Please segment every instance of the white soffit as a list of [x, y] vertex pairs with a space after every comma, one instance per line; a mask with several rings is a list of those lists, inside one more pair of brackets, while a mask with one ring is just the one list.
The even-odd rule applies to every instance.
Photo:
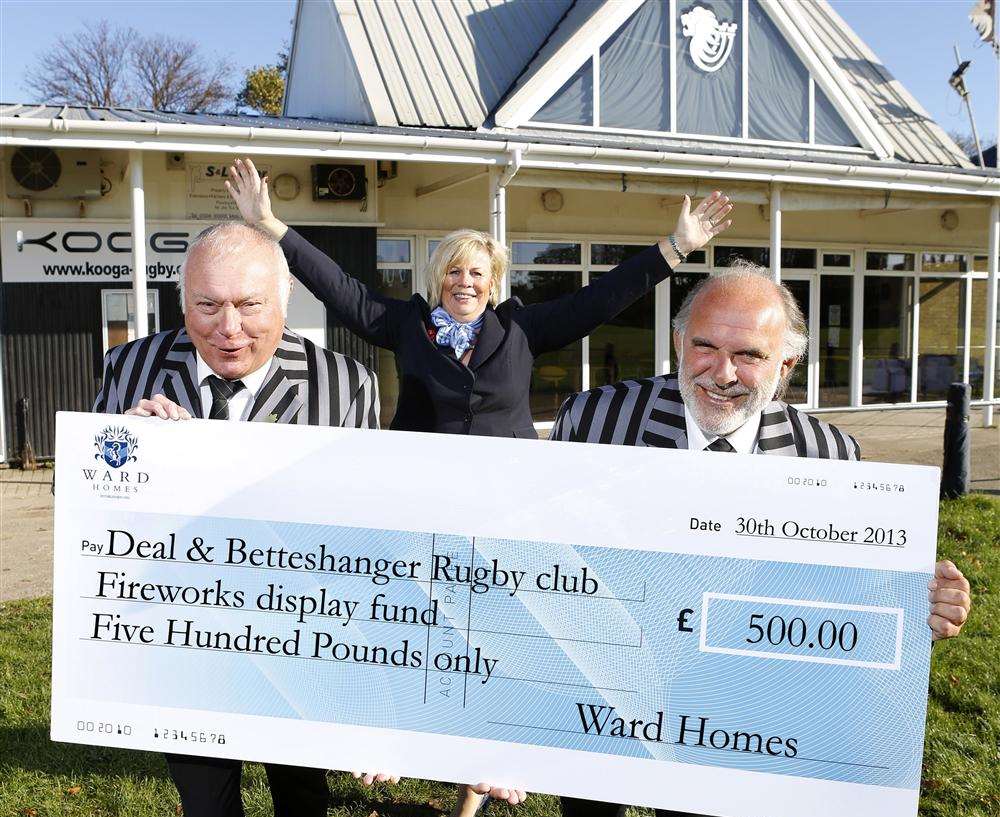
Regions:
[[645, 0], [578, 0], [553, 33], [546, 44], [527, 67], [512, 93], [496, 111], [495, 120], [499, 127], [516, 128], [528, 121], [573, 75], [614, 32], [629, 19]]

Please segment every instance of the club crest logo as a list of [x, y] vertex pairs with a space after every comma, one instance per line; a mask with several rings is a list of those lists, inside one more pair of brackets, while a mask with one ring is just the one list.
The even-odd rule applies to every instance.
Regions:
[[102, 459], [110, 466], [117, 469], [129, 462], [135, 462], [138, 445], [137, 438], [129, 432], [127, 428], [108, 426], [99, 434], [95, 438], [95, 446], [98, 452], [94, 458], [98, 460]]
[[710, 73], [715, 72], [722, 68], [731, 54], [737, 28], [737, 22], [720, 22], [712, 10], [703, 6], [697, 5], [681, 15], [682, 29], [683, 36], [690, 38], [689, 54], [692, 60], [699, 69]]

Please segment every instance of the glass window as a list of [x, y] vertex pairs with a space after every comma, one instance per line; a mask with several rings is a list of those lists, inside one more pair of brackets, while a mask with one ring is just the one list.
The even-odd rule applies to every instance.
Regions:
[[834, 268], [853, 269], [853, 256], [851, 252], [845, 253], [823, 253], [823, 268]]
[[608, 244], [591, 244], [591, 264], [615, 266], [632, 257], [643, 250], [648, 245]]
[[[582, 341], [577, 341], [559, 350], [545, 353], [536, 357], [533, 366], [529, 399], [533, 418], [536, 422], [553, 420], [562, 402], [570, 395], [582, 390]], [[580, 272], [576, 271], [540, 270], [511, 270], [511, 294], [520, 298], [526, 305], [554, 299], [578, 289], [580, 285]]]
[[[678, 18], [675, 22], [677, 58], [676, 62], [677, 130], [683, 133], [738, 137], [742, 135], [742, 90], [741, 86], [742, 40], [742, 3], [738, 0], [712, 0], [710, 7], [699, 4], [693, 6], [683, 3], [677, 4]], [[706, 28], [712, 32], [707, 38], [702, 34]]]
[[817, 253], [816, 249], [803, 248], [783, 247], [781, 250], [781, 265], [782, 269], [815, 269], [816, 265]]
[[[591, 333], [589, 346], [590, 386], [595, 387], [617, 382], [621, 380], [648, 377], [654, 374], [654, 340], [655, 328], [654, 293], [651, 291]], [[591, 282], [599, 280], [601, 273], [592, 273], [590, 277]]]
[[[670, 279], [670, 328], [673, 329], [673, 322], [685, 299], [697, 285], [708, 277], [708, 273], [697, 273], [683, 272], [672, 275]], [[676, 371], [678, 360], [678, 351], [671, 335], [671, 350], [672, 370]]]
[[864, 285], [863, 343], [864, 349], [862, 388], [862, 403], [886, 403], [909, 402], [911, 373], [913, 296], [913, 280], [909, 277], [865, 276]]
[[600, 105], [599, 122], [601, 126], [667, 132], [670, 128], [669, 73], [670, 63], [669, 4], [656, 2], [643, 3], [634, 15], [600, 48]]
[[963, 254], [953, 253], [922, 253], [922, 271], [927, 272], [964, 272], [968, 270], [967, 256]]
[[[136, 339], [135, 297], [131, 289], [102, 290], [103, 331], [104, 353], [110, 349]], [[159, 332], [158, 291], [150, 287], [147, 291], [147, 325], [149, 334]]]
[[825, 275], [820, 277], [819, 378], [818, 406], [822, 407], [833, 406], [850, 406], [852, 305], [853, 277], [841, 275]]
[[765, 267], [770, 266], [769, 247], [726, 246], [714, 246], [714, 267], [728, 267], [733, 261], [741, 259]]
[[[986, 279], [972, 280], [971, 331], [969, 340], [970, 350], [970, 358], [969, 381], [971, 389], [971, 399], [983, 399], [985, 395], [985, 355], [987, 339], [987, 298], [988, 288]], [[1000, 385], [1000, 381], [995, 381], [995, 391]]]
[[[809, 353], [807, 349], [792, 372], [784, 395], [782, 399], [791, 404], [805, 404], [808, 400], [808, 373]], [[783, 280], [782, 283], [792, 292], [805, 319], [808, 328], [810, 309], [810, 282], [806, 280], [796, 280]]]
[[843, 146], [859, 146], [859, 142], [818, 84], [814, 88], [814, 140], [816, 144]]
[[975, 255], [973, 259], [973, 270], [975, 271], [988, 272], [988, 256], [982, 255]]
[[581, 245], [572, 243], [534, 242], [516, 241], [513, 245], [512, 264], [570, 264], [579, 265], [581, 261]]
[[377, 261], [380, 263], [407, 263], [410, 261], [411, 247], [410, 240], [406, 239], [385, 239], [379, 238], [377, 241]]
[[919, 336], [917, 383], [917, 400], [946, 400], [949, 385], [953, 382], [961, 382], [963, 378], [965, 303], [965, 281], [957, 278], [930, 278], [920, 277], [919, 282]]
[[583, 65], [545, 105], [534, 116], [534, 121], [574, 125], [593, 125], [593, 75], [592, 60], [588, 59]]
[[[731, 265], [734, 260], [741, 259], [766, 268], [770, 266], [770, 247], [724, 246], [716, 246], [714, 250], [714, 264], [717, 268]], [[782, 269], [816, 269], [817, 250], [809, 248], [782, 247], [781, 252], [781, 262]]]
[[866, 268], [869, 270], [888, 270], [911, 271], [915, 269], [914, 253], [890, 252], [866, 252]]
[[699, 250], [695, 250], [688, 254], [686, 263], [691, 264], [705, 264], [707, 261], [707, 252], [704, 248]]
[[750, 14], [747, 45], [752, 56], [749, 62], [748, 134], [750, 138], [776, 141], [809, 142], [809, 74], [799, 58], [759, 3], [753, 1], [749, 4]]
[[[374, 288], [380, 295], [407, 301], [413, 294], [414, 278], [413, 264], [409, 263], [413, 253], [411, 238], [380, 238], [377, 243], [378, 265], [374, 281]], [[387, 349], [375, 348], [380, 398], [380, 423], [383, 428], [388, 428], [395, 413], [398, 402], [400, 386], [399, 376], [394, 353]]]

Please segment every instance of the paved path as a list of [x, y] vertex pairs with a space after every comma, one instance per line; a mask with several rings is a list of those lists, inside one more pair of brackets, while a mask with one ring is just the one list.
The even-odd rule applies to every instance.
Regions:
[[34, 597], [51, 594], [52, 576], [53, 500], [52, 489], [53, 469], [46, 468], [33, 471], [6, 469], [0, 470], [0, 602], [11, 599]]
[[[53, 500], [51, 492], [52, 469], [29, 472], [0, 468], [0, 601], [51, 594], [52, 564], [52, 525]], [[821, 418], [837, 425], [859, 439], [865, 460], [941, 465], [944, 418], [944, 411], [940, 409], [918, 409], [825, 414]], [[974, 412], [971, 421], [972, 451], [972, 489], [1000, 496], [1000, 428], [982, 429], [980, 412]]]
[[[868, 411], [816, 415], [855, 436], [862, 448], [862, 455], [864, 460], [941, 466], [943, 453], [943, 438], [945, 415], [944, 409], [916, 409], [910, 410]], [[976, 409], [970, 417], [971, 451], [971, 465], [970, 488], [975, 491], [1000, 495], [1000, 425], [982, 429], [982, 411]]]

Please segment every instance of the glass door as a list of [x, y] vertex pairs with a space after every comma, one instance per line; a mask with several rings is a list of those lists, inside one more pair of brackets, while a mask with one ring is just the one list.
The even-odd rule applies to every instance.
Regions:
[[820, 305], [818, 327], [818, 358], [817, 405], [821, 407], [849, 407], [851, 402], [851, 377], [854, 279], [852, 275], [834, 274], [823, 274], [820, 278]]
[[790, 379], [783, 400], [789, 404], [806, 407], [815, 405], [816, 362], [812, 353], [811, 322], [812, 314], [811, 310], [815, 294], [815, 274], [792, 273], [788, 275], [782, 275], [782, 283], [792, 292], [805, 319], [810, 336], [809, 348], [794, 370]]

